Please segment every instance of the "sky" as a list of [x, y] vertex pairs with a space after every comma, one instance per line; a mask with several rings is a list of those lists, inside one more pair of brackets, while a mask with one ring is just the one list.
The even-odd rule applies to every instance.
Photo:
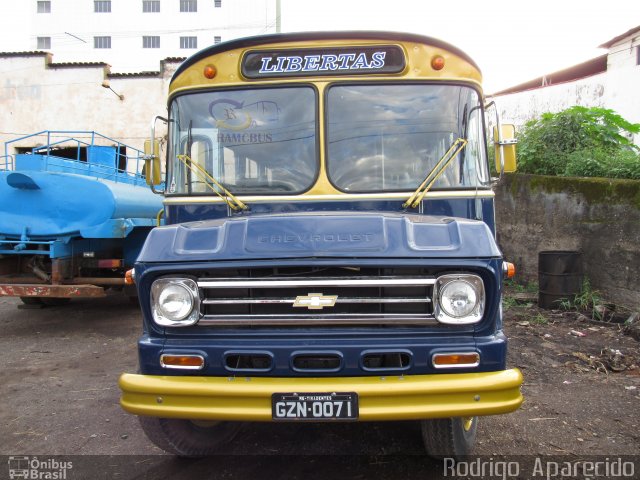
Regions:
[[281, 0], [281, 31], [346, 30], [377, 30], [410, 32], [437, 38], [456, 46], [472, 57], [482, 70], [485, 93], [492, 93], [577, 64], [606, 53], [606, 49], [597, 48], [604, 43], [640, 25], [640, 0], [535, 0], [438, 0]]

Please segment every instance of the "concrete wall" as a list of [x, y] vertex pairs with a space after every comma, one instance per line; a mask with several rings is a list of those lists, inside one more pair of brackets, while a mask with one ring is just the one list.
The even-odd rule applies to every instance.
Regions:
[[[145, 139], [149, 138], [150, 122], [154, 115], [167, 115], [166, 100], [169, 82], [179, 63], [161, 62], [158, 73], [110, 76], [109, 66], [103, 63], [83, 64], [57, 64], [51, 62], [52, 56], [44, 54], [24, 55], [0, 54], [0, 147], [4, 156], [4, 142], [44, 130], [92, 130], [142, 150]], [[40, 140], [32, 138], [24, 142], [13, 144], [9, 154], [15, 153], [15, 147], [35, 147]], [[112, 91], [101, 86], [106, 79], [114, 91], [123, 96], [123, 101]]]
[[531, 175], [515, 174], [506, 175], [496, 191], [496, 213], [498, 225], [498, 242], [507, 260], [516, 264], [518, 281], [538, 281], [538, 252], [549, 250], [577, 250], [582, 252], [584, 272], [594, 289], [601, 291], [606, 299], [616, 304], [640, 310], [640, 289], [637, 284], [640, 277], [640, 181], [577, 178], [548, 177]]

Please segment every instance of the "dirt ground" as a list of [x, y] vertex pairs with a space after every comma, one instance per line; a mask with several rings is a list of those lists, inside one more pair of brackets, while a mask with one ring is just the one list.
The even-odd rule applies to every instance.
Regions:
[[[71, 478], [265, 478], [444, 478], [441, 464], [423, 457], [418, 422], [398, 422], [379, 424], [247, 424], [237, 438], [212, 459], [185, 461], [166, 455], [146, 440], [135, 418], [119, 409], [118, 374], [137, 370], [136, 340], [142, 326], [137, 305], [116, 293], [99, 300], [77, 300], [65, 306], [36, 309], [21, 309], [19, 299], [0, 298], [0, 347], [3, 359], [0, 413], [0, 456], [67, 456], [77, 462]], [[526, 300], [519, 303], [511, 300], [505, 314], [505, 330], [509, 339], [509, 366], [521, 368], [525, 378], [523, 407], [513, 414], [481, 418], [475, 454], [486, 456], [563, 455], [566, 459], [592, 455], [613, 456], [640, 454], [640, 342], [625, 333], [622, 324], [590, 321], [574, 313], [541, 310]], [[0, 479], [8, 473], [0, 464]], [[636, 473], [640, 476], [640, 464], [636, 458]]]

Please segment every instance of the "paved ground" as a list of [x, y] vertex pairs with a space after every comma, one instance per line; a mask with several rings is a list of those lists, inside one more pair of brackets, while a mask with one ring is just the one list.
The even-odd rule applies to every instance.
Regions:
[[[0, 347], [4, 365], [0, 391], [0, 455], [29, 456], [73, 455], [76, 478], [87, 478], [81, 471], [95, 478], [195, 478], [200, 476], [222, 478], [443, 478], [443, 465], [423, 457], [419, 427], [413, 421], [382, 424], [299, 425], [267, 424], [248, 425], [216, 458], [187, 461], [168, 456], [147, 441], [136, 420], [119, 408], [118, 374], [136, 371], [136, 340], [142, 327], [138, 307], [116, 294], [100, 300], [75, 301], [66, 306], [19, 310], [20, 300], [0, 297]], [[521, 367], [525, 376], [525, 404], [519, 411], [509, 415], [481, 419], [476, 453], [488, 457], [498, 455], [558, 455], [577, 459], [589, 455], [609, 456], [640, 455], [640, 367], [640, 344], [615, 325], [580, 322], [572, 315], [538, 311], [534, 306], [514, 306], [507, 312], [505, 328], [510, 339], [510, 365]], [[634, 457], [638, 476], [640, 472], [638, 457]], [[0, 479], [6, 474], [0, 464]]]

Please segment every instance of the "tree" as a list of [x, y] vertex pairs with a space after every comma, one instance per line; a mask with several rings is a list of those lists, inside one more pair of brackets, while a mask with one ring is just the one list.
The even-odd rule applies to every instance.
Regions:
[[629, 139], [633, 134], [640, 133], [640, 124], [632, 124], [612, 110], [595, 107], [574, 106], [558, 113], [544, 113], [540, 118], [527, 122], [519, 140], [519, 170], [526, 173], [550, 175], [589, 176], [601, 176], [617, 178], [640, 178], [640, 148]]

